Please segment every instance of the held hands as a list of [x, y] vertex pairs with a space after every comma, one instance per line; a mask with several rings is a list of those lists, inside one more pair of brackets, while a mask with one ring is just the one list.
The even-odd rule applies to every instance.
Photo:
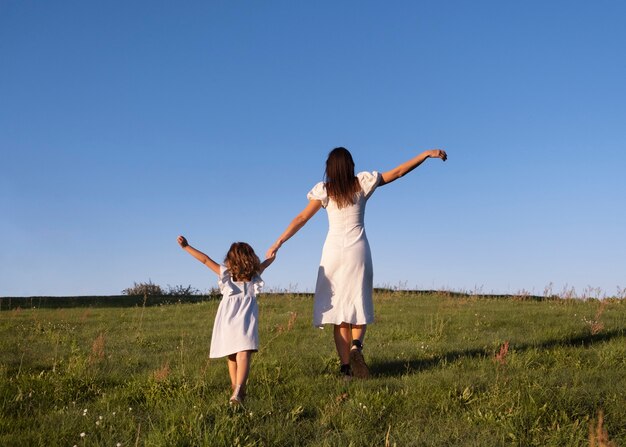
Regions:
[[429, 151], [429, 157], [432, 158], [439, 158], [443, 160], [445, 162], [447, 159], [447, 155], [445, 151], [443, 150], [438, 149], [434, 149]]
[[265, 268], [272, 264], [274, 261], [276, 256], [276, 252], [274, 252], [271, 256], [267, 255], [269, 254], [269, 250], [267, 254], [266, 253], [266, 258], [263, 263]]
[[183, 248], [185, 248], [189, 245], [185, 237], [181, 235], [182, 236], [178, 236], [177, 241], [179, 245]]
[[267, 251], [266, 254], [266, 258], [269, 259], [273, 259], [275, 258], [279, 248], [280, 248], [280, 245], [276, 244], [276, 243], [270, 247]]

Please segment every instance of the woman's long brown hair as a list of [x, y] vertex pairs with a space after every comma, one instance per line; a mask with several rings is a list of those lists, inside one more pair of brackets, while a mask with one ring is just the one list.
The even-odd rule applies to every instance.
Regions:
[[254, 275], [259, 273], [260, 269], [260, 260], [250, 245], [244, 242], [234, 242], [231, 246], [225, 258], [224, 262], [227, 268], [230, 270], [232, 278], [236, 281], [250, 281]]
[[338, 208], [343, 208], [354, 204], [355, 194], [361, 189], [358, 180], [354, 174], [354, 161], [349, 151], [343, 147], [337, 147], [330, 152], [326, 162], [325, 181], [325, 185], [328, 196], [337, 203]]

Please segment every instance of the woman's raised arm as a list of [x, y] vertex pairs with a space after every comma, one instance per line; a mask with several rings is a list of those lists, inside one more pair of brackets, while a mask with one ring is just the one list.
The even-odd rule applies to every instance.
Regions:
[[439, 158], [446, 162], [448, 156], [444, 150], [434, 149], [425, 151], [413, 158], [401, 164], [395, 168], [383, 173], [381, 180], [378, 186], [382, 186], [396, 180], [410, 172], [420, 165], [428, 158]]
[[266, 258], [273, 258], [276, 254], [278, 250], [283, 244], [285, 242], [298, 232], [308, 221], [315, 214], [322, 208], [322, 202], [319, 200], [310, 200], [308, 204], [291, 222], [286, 229], [276, 241], [268, 250], [266, 254]]

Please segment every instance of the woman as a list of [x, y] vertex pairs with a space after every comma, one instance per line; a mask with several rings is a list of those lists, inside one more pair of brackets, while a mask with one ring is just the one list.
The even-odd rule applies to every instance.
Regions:
[[325, 181], [317, 184], [308, 194], [309, 203], [303, 211], [299, 213], [267, 252], [267, 258], [273, 258], [281, 246], [296, 233], [322, 208], [326, 208], [329, 221], [329, 230], [324, 246], [317, 279], [314, 304], [314, 325], [333, 324], [335, 345], [341, 362], [341, 372], [344, 376], [367, 377], [369, 372], [362, 354], [366, 326], [374, 320], [372, 299], [373, 283], [373, 274], [371, 254], [364, 228], [364, 215], [366, 202], [377, 187], [387, 185], [410, 172], [429, 158], [448, 159], [445, 151], [436, 149], [426, 151], [391, 170], [381, 174], [375, 171], [354, 174], [354, 163], [350, 152], [342, 146], [331, 151], [326, 162]]

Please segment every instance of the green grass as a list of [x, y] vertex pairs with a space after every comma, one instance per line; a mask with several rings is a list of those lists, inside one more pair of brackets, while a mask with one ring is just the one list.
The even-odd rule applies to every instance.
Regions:
[[[51, 308], [14, 308], [0, 312], [0, 446], [62, 445], [149, 446], [241, 445], [272, 446], [394, 446], [590, 446], [589, 434], [601, 411], [609, 439], [616, 445], [626, 445], [626, 343], [626, 304], [624, 300], [548, 300], [489, 298], [379, 291], [375, 298], [377, 322], [369, 327], [364, 351], [374, 377], [345, 384], [339, 378], [331, 328], [321, 330], [311, 327], [312, 298], [304, 295], [264, 295], [259, 299], [261, 350], [253, 358], [246, 408], [234, 411], [228, 407], [229, 383], [225, 359], [208, 359], [211, 329], [218, 302], [214, 300], [196, 303], [130, 307], [98, 305]], [[495, 357], [507, 340], [510, 349], [498, 362]]]

